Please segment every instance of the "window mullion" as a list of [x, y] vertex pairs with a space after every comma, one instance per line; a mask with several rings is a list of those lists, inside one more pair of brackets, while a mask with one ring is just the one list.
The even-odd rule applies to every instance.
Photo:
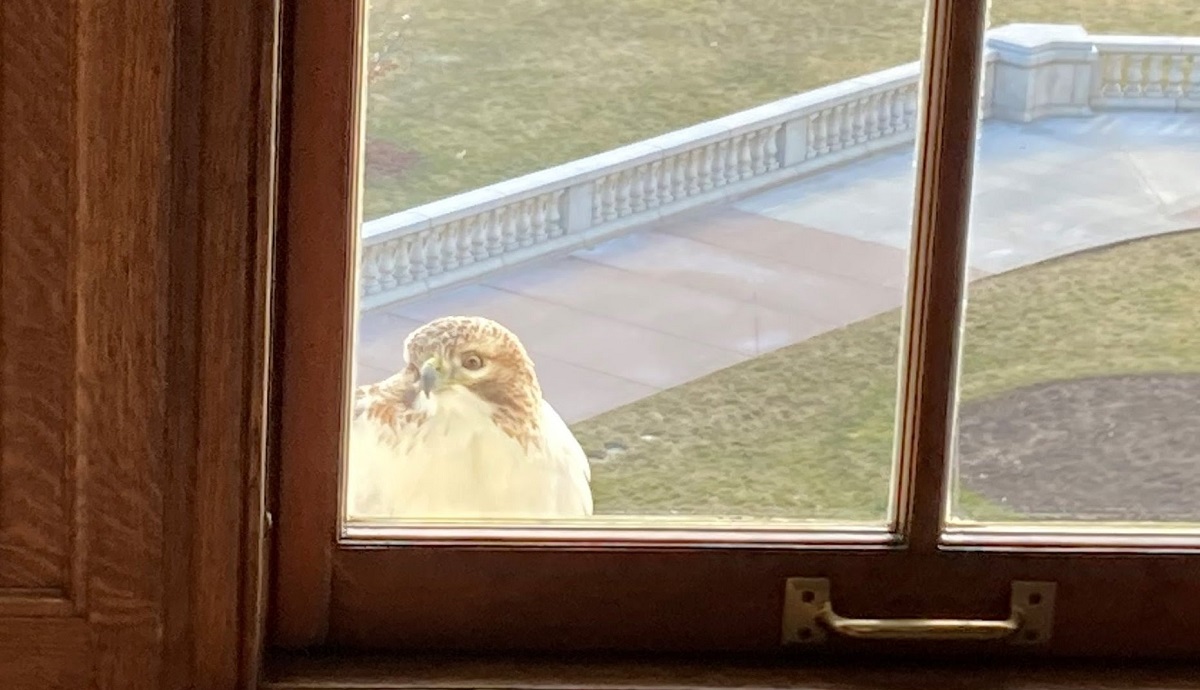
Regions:
[[907, 306], [905, 312], [900, 403], [897, 428], [898, 480], [894, 497], [895, 528], [915, 552], [936, 550], [944, 522], [961, 325], [972, 174], [980, 97], [987, 0], [930, 0], [927, 12], [916, 157], [916, 178]]

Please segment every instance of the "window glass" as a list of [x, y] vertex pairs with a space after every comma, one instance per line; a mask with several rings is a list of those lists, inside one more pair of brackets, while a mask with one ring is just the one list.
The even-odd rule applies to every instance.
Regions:
[[829, 522], [881, 524], [889, 515], [899, 345], [909, 246], [923, 3], [916, 0], [815, 1], [617, 0], [375, 0], [369, 3], [357, 320], [347, 495], [349, 516], [358, 519], [553, 518]]
[[968, 299], [957, 418], [954, 516], [959, 522], [1016, 521], [1200, 522], [1200, 228], [1200, 76], [1200, 17], [1190, 2], [1067, 3], [1046, 14], [1038, 2], [997, 0], [992, 15], [1008, 24], [990, 32], [987, 67], [989, 85], [973, 191], [973, 214], [968, 243], [972, 278]]

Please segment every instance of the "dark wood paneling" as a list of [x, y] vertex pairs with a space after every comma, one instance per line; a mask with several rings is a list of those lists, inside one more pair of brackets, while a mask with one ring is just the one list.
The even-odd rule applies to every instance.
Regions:
[[273, 197], [276, 2], [148, 0], [6, 0], [0, 4], [0, 495], [0, 688], [228, 688], [250, 685], [257, 673], [260, 624], [267, 291]]
[[278, 398], [279, 522], [273, 537], [277, 562], [294, 564], [272, 582], [272, 643], [288, 647], [312, 646], [323, 642], [328, 626], [333, 553], [337, 538], [338, 478], [347, 374], [354, 236], [358, 220], [354, 203], [358, 124], [358, 85], [362, 54], [360, 24], [365, 3], [321, 0], [287, 2], [284, 27], [286, 52], [281, 119], [280, 229], [280, 255], [279, 333], [275, 384]]
[[47, 618], [23, 619], [18, 626], [9, 619], [0, 619], [0, 682], [5, 688], [50, 690], [88, 688], [91, 676], [90, 641], [90, 625], [83, 618], [67, 618]]
[[[329, 638], [335, 648], [382, 651], [572, 653], [617, 652], [732, 652], [810, 658], [831, 652], [911, 658], [962, 655], [975, 658], [1058, 657], [1196, 659], [1200, 645], [1200, 563], [1195, 556], [1016, 554], [941, 553], [925, 555], [885, 548], [853, 554], [792, 551], [562, 552], [432, 548], [341, 551]], [[1045, 646], [1025, 647], [999, 643], [924, 641], [904, 643], [831, 638], [826, 646], [807, 650], [780, 647], [784, 581], [791, 576], [829, 577], [835, 610], [844, 616], [866, 618], [1005, 618], [1009, 612], [1010, 583], [1015, 580], [1045, 580], [1057, 583], [1053, 634]]]
[[167, 2], [79, 3], [75, 55], [79, 72], [75, 95], [77, 183], [74, 254], [76, 375], [75, 450], [84, 466], [85, 528], [89, 618], [110, 625], [156, 625], [161, 600], [164, 394], [167, 362], [162, 353], [167, 341], [166, 264], [170, 178], [164, 174], [169, 156], [170, 51], [171, 9]]
[[0, 523], [0, 613], [30, 612], [83, 593], [71, 586], [72, 538], [77, 526], [74, 509], [78, 457], [70, 453], [70, 421], [74, 407], [74, 264], [71, 249], [75, 237], [74, 208], [74, 81], [72, 4], [22, 0], [7, 0], [0, 11], [0, 31], [4, 58], [0, 65], [0, 116], [5, 124], [0, 130], [0, 304]]

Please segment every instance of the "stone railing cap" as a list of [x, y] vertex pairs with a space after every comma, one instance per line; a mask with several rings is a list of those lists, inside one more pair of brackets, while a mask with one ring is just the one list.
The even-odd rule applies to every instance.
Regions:
[[1030, 51], [1044, 48], [1056, 44], [1088, 44], [1089, 34], [1083, 26], [1075, 24], [1054, 24], [1016, 23], [1000, 26], [987, 32], [987, 42], [990, 47], [1020, 51]]
[[1141, 51], [1159, 53], [1177, 53], [1192, 52], [1200, 47], [1200, 36], [1153, 36], [1131, 35], [1104, 35], [1091, 37], [1092, 42], [1103, 51], [1128, 52], [1134, 52]]

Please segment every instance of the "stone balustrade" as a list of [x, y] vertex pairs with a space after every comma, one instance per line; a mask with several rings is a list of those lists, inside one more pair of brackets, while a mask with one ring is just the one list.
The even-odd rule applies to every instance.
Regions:
[[[916, 128], [919, 64], [914, 62], [821, 88], [582, 159], [464, 193], [365, 223], [360, 237], [359, 308], [370, 310], [533, 259], [570, 252], [612, 237], [653, 220], [706, 204], [725, 201], [882, 151], [912, 145]], [[1098, 111], [1120, 109], [1200, 110], [1200, 37], [1090, 36], [1080, 26], [1015, 24], [989, 31], [982, 101], [983, 116], [1025, 122], [1048, 116], [1089, 116]]]
[[1092, 106], [1096, 108], [1119, 109], [1200, 110], [1200, 37], [1164, 39], [1160, 42], [1148, 42], [1137, 37], [1110, 37], [1096, 37], [1099, 63], [1093, 79]]

